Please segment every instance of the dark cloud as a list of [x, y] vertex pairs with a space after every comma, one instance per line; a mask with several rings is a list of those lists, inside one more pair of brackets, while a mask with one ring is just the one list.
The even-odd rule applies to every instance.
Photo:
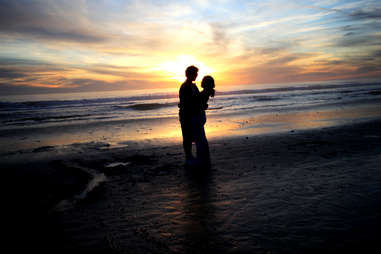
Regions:
[[377, 58], [381, 58], [381, 50], [376, 50], [378, 51], [374, 51], [372, 55]]
[[95, 91], [103, 91], [124, 90], [133, 89], [148, 88], [152, 88], [152, 83], [146, 81], [138, 80], [127, 80], [111, 82], [107, 82], [102, 80], [88, 79], [69, 79], [68, 81], [73, 85], [72, 88], [67, 89], [63, 89], [63, 91], [68, 92], [68, 91], [72, 92]]
[[268, 62], [267, 63], [267, 64], [272, 65], [282, 65], [287, 64], [295, 60], [297, 60], [301, 58], [302, 58], [302, 56], [294, 55], [287, 55], [289, 56], [280, 57], [272, 60]]
[[0, 80], [4, 79], [8, 79], [21, 78], [27, 76], [24, 73], [18, 72], [14, 70], [7, 68], [0, 68]]
[[331, 42], [330, 46], [335, 47], [355, 48], [360, 47], [377, 46], [381, 46], [381, 36], [376, 33], [381, 30], [381, 8], [367, 6], [367, 7], [337, 12], [337, 14], [329, 17], [333, 24], [340, 24], [341, 26], [335, 28], [338, 38]]
[[41, 90], [46, 90], [46, 88], [42, 88], [44, 89], [28, 86], [18, 86], [0, 82], [0, 94], [3, 96], [13, 95], [24, 94], [36, 94], [41, 93]]
[[226, 34], [226, 26], [223, 25], [219, 23], [211, 23], [210, 26], [212, 29], [213, 39], [214, 43], [218, 45], [223, 47], [227, 47], [230, 42], [230, 40]]
[[346, 26], [342, 26], [340, 29], [345, 32], [349, 32], [354, 33], [354, 32], [359, 30], [359, 27], [355, 27], [354, 25], [344, 25]]
[[320, 65], [324, 65], [328, 66], [333, 65], [346, 64], [346, 61], [342, 60], [318, 60], [314, 62]]
[[352, 33], [354, 34], [348, 35], [339, 39], [335, 42], [334, 46], [341, 47], [348, 47], [369, 46], [381, 46], [381, 35], [365, 34], [358, 34]]
[[8, 58], [0, 57], [0, 65], [7, 65], [5, 66], [14, 65], [29, 65], [42, 64], [46, 64], [48, 63], [36, 60], [28, 59], [12, 58]]
[[357, 73], [361, 73], [366, 74], [372, 72], [381, 72], [381, 67], [376, 65], [363, 65], [365, 66], [361, 66], [357, 69]]
[[349, 32], [343, 35], [346, 36], [352, 36], [356, 34], [353, 32]]
[[270, 55], [279, 53], [285, 50], [285, 47], [270, 47], [268, 48], [264, 48], [258, 49], [259, 53], [262, 54], [270, 54]]
[[49, 71], [65, 71], [66, 69], [63, 65], [60, 66], [56, 64], [45, 61], [29, 59], [15, 58], [4, 58], [0, 57], [0, 68], [4, 68], [10, 71], [27, 73], [39, 72], [44, 71], [44, 72]]
[[247, 47], [245, 50], [245, 55], [248, 56], [258, 55], [263, 56], [276, 56], [279, 54], [281, 54], [287, 51], [289, 49], [286, 47]]
[[332, 71], [327, 70], [325, 71], [320, 71], [306, 72], [298, 75], [299, 79], [302, 80], [322, 80], [327, 79], [342, 78], [344, 77], [342, 72]]
[[371, 9], [365, 9], [357, 10], [352, 13], [349, 15], [351, 19], [358, 20], [381, 20], [381, 8], [373, 8]]
[[133, 80], [113, 82], [108, 82], [100, 80], [92, 79], [67, 79], [63, 78], [60, 82], [65, 83], [66, 87], [34, 87], [23, 84], [17, 85], [6, 83], [0, 83], [0, 93], [4, 96], [10, 95], [25, 94], [57, 93], [87, 92], [102, 91], [112, 91], [133, 89], [137, 89], [152, 88], [153, 86], [158, 87], [158, 85], [150, 82], [138, 80]]
[[320, 10], [326, 12], [341, 13], [346, 14], [346, 12], [342, 10], [333, 8], [329, 8], [318, 6], [312, 6], [306, 5], [308, 6], [304, 6], [306, 7], [315, 9]]
[[342, 33], [342, 36], [332, 42], [331, 46], [336, 47], [351, 47], [353, 48], [367, 46], [381, 46], [381, 36], [375, 32], [381, 30], [381, 22], [368, 22], [365, 24], [361, 22], [353, 22], [349, 25], [345, 25], [339, 28], [338, 34]]
[[39, 39], [53, 40], [62, 41], [74, 42], [85, 43], [96, 43], [106, 41], [105, 37], [89, 33], [88, 31], [80, 30], [73, 30], [69, 31], [61, 30], [58, 28], [27, 27], [26, 27], [22, 27], [18, 29], [11, 32], [13, 32], [33, 37]]
[[37, 61], [25, 59], [0, 58], [0, 83], [12, 84], [15, 85], [29, 83], [33, 84], [41, 79], [45, 79], [50, 76], [49, 72], [52, 73], [65, 70], [61, 67], [59, 67], [52, 64], [46, 63], [41, 61]]
[[22, 0], [18, 1], [12, 1], [0, 0], [0, 33], [10, 36], [20, 36], [29, 38], [49, 40], [55, 40], [84, 43], [98, 43], [106, 40], [105, 36], [88, 26], [88, 24], [84, 24], [83, 17], [73, 9], [77, 7], [74, 1], [70, 4], [61, 4], [51, 1]]
[[315, 8], [321, 10], [336, 13], [340, 15], [338, 19], [346, 19], [362, 21], [365, 20], [380, 20], [381, 18], [381, 8], [376, 7], [372, 7], [357, 9], [351, 12], [351, 11], [332, 8], [327, 8], [321, 7], [311, 6], [311, 8]]

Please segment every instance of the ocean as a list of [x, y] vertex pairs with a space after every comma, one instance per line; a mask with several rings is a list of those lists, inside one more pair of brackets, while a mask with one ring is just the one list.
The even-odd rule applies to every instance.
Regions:
[[[0, 140], [4, 145], [18, 139], [20, 148], [62, 144], [73, 142], [87, 142], [101, 139], [114, 144], [136, 140], [182, 137], [177, 120], [178, 114], [178, 87], [167, 90], [147, 90], [103, 92], [64, 94], [52, 94], [13, 96], [0, 96]], [[294, 83], [274, 85], [252, 85], [229, 87], [219, 87], [217, 82], [216, 96], [210, 99], [207, 114], [209, 120], [206, 129], [210, 136], [219, 136], [225, 133], [245, 135], [260, 133], [266, 130], [270, 131], [294, 128], [290, 123], [292, 119], [300, 122], [301, 113], [305, 118], [303, 125], [295, 128], [308, 128], [345, 123], [349, 121], [362, 120], [381, 116], [381, 81], [369, 80], [363, 81], [340, 81], [305, 83]], [[319, 117], [308, 118], [311, 112], [320, 113]]]

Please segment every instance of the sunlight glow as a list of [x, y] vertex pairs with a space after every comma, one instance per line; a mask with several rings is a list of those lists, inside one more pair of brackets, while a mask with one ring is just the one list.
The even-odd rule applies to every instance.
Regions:
[[243, 0], [239, 1], [216, 0], [172, 1], [154, 1], [150, 0], [130, 1], [113, 0], [101, 1], [52, 0], [48, 1], [22, 1], [21, 5], [13, 1], [1, 1], [0, 17], [10, 17], [0, 31], [0, 94], [33, 94], [57, 92], [102, 91], [177, 88], [185, 79], [185, 68], [193, 64], [200, 69], [196, 84], [200, 83], [204, 75], [213, 75], [217, 87], [259, 84], [278, 84], [283, 83], [366, 78], [379, 80], [381, 76], [380, 62], [381, 34], [379, 27], [380, 17], [380, 1], [372, 0], [351, 1], [347, 0], [320, 0], [311, 2], [278, 0], [262, 1]]
[[167, 72], [170, 79], [173, 79], [177, 81], [181, 82], [185, 80], [185, 70], [188, 66], [193, 65], [200, 69], [198, 74], [197, 81], [201, 80], [203, 76], [207, 75], [211, 75], [214, 71], [213, 69], [209, 67], [204, 63], [198, 60], [194, 57], [190, 55], [178, 55], [175, 60], [163, 62], [159, 67], [158, 70]]

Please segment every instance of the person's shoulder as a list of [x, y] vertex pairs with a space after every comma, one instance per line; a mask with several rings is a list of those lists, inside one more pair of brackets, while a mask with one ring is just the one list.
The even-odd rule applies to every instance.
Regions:
[[188, 85], [186, 81], [185, 81], [181, 84], [180, 89], [185, 89], [183, 88], [188, 86]]
[[180, 87], [180, 91], [189, 90], [191, 90], [192, 89], [190, 85], [189, 87], [189, 84], [186, 82], [184, 82]]

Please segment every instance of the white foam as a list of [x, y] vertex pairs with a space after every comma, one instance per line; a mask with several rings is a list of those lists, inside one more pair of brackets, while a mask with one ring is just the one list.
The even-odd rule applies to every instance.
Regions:
[[119, 166], [126, 166], [132, 163], [128, 162], [114, 162], [112, 163], [106, 164], [105, 167], [107, 168], [111, 168]]
[[64, 211], [70, 209], [78, 202], [86, 198], [90, 192], [94, 190], [99, 185], [107, 180], [106, 176], [102, 173], [103, 174], [98, 174], [94, 176], [94, 177], [88, 184], [84, 190], [79, 194], [74, 196], [73, 198], [60, 201], [53, 209], [55, 211]]

